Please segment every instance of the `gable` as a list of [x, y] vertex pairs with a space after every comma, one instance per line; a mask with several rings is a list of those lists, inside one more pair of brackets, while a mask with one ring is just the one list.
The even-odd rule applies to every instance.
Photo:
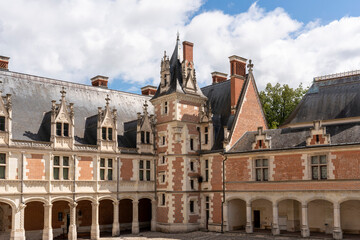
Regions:
[[267, 125], [260, 100], [255, 82], [252, 74], [249, 74], [244, 87], [241, 92], [240, 97], [238, 101], [237, 108], [234, 121], [232, 128], [229, 142], [228, 149], [232, 147], [247, 131], [254, 131], [258, 129], [258, 127], [263, 127], [263, 129], [267, 129]]

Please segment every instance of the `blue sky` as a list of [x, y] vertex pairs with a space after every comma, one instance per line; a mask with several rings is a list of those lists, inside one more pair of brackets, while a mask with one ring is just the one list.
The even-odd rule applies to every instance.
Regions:
[[301, 82], [305, 85], [310, 85], [315, 76], [360, 69], [360, 1], [350, 0], [337, 1], [331, 0], [260, 0], [256, 1], [244, 0], [181, 0], [89, 0], [85, 1], [71, 0], [50, 1], [46, 0], [29, 1], [25, 0], [0, 1], [0, 54], [11, 57], [9, 68], [14, 71], [79, 83], [90, 84], [90, 78], [99, 74], [110, 77], [110, 88], [140, 94], [140, 88], [148, 84], [159, 85], [160, 62], [165, 49], [169, 55], [173, 51], [176, 38], [176, 31], [180, 32], [181, 41], [187, 40], [194, 43], [194, 58], [197, 80], [200, 86], [211, 84], [211, 72], [216, 71], [229, 73], [228, 56], [237, 55], [253, 60], [255, 77], [259, 90], [263, 89], [267, 83], [279, 83], [297, 87]]

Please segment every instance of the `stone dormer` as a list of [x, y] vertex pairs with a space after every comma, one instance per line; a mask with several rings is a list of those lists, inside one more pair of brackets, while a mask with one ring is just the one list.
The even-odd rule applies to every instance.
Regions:
[[105, 110], [100, 107], [98, 109], [97, 133], [97, 146], [98, 144], [100, 150], [103, 151], [116, 151], [117, 149], [117, 110], [115, 109], [111, 110], [109, 104], [110, 99], [107, 95]]
[[183, 55], [184, 59], [182, 63], [183, 87], [184, 91], [187, 93], [194, 93], [196, 92], [198, 88], [196, 82], [196, 76], [193, 59], [193, 43], [185, 41], [183, 43]]
[[146, 101], [143, 107], [143, 114], [139, 113], [138, 113], [136, 142], [139, 153], [154, 153], [154, 116], [148, 114], [148, 109], [147, 111], [148, 105]]
[[199, 115], [200, 115], [200, 122], [201, 142], [201, 149], [204, 150], [211, 150], [212, 147], [214, 142], [213, 135], [214, 130], [213, 129], [213, 124], [212, 119], [213, 115], [212, 112], [211, 105], [212, 104], [208, 103], [203, 105]]
[[252, 144], [252, 148], [253, 150], [266, 149], [270, 149], [271, 147], [271, 138], [267, 136], [267, 134], [263, 131], [263, 127], [258, 127], [258, 131], [256, 135], [255, 136], [255, 140]]
[[63, 87], [61, 92], [61, 99], [58, 105], [55, 100], [52, 101], [51, 118], [51, 136], [50, 140], [53, 144], [54, 148], [67, 149], [73, 149], [74, 139], [74, 110], [73, 103], [66, 104], [66, 100], [65, 98], [66, 92]]
[[[1, 97], [0, 100], [0, 145], [9, 145], [12, 138], [11, 132], [12, 118], [12, 109], [11, 94], [5, 94], [7, 95]], [[0, 95], [2, 95], [1, 92], [0, 90]]]
[[310, 135], [306, 140], [306, 145], [308, 146], [319, 145], [323, 145], [330, 144], [330, 135], [328, 134], [326, 134], [326, 128], [322, 126], [322, 122], [319, 120], [313, 122], [313, 128], [310, 129]]

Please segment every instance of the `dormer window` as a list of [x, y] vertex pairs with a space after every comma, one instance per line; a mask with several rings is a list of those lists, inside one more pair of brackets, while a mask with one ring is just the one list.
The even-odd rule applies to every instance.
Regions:
[[150, 144], [150, 132], [146, 131], [141, 131], [141, 143], [144, 144]]
[[61, 136], [68, 137], [69, 135], [69, 125], [70, 124], [66, 123], [57, 122], [56, 125], [56, 134], [57, 136]]
[[0, 116], [0, 131], [5, 131], [5, 117], [4, 116]]
[[164, 86], [168, 85], [167, 84], [167, 75], [165, 73], [164, 78]]
[[208, 127], [205, 127], [205, 143], [207, 146], [209, 137], [208, 134], [209, 136], [208, 131]]
[[112, 138], [113, 133], [112, 128], [108, 127], [110, 128], [102, 127], [102, 140], [107, 140], [112, 141], [113, 137]]

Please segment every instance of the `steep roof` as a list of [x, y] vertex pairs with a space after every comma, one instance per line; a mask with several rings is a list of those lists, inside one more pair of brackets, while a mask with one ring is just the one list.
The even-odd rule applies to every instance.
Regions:
[[[305, 127], [301, 128], [291, 128], [273, 129], [265, 130], [264, 132], [271, 140], [271, 150], [293, 149], [306, 147], [306, 139], [310, 134], [310, 127]], [[360, 122], [356, 122], [354, 123], [342, 124], [330, 125], [326, 126], [326, 133], [330, 134], [331, 144], [328, 146], [332, 146], [348, 144], [360, 144], [360, 137], [359, 139], [360, 132]], [[257, 131], [252, 131], [244, 134], [242, 138], [228, 151], [231, 152], [247, 152], [252, 151], [252, 144], [255, 140], [255, 136], [257, 133]], [[266, 150], [259, 150], [262, 151], [268, 151]]]
[[329, 79], [322, 80], [321, 78], [316, 79], [309, 90], [298, 105], [294, 111], [284, 123], [283, 126], [308, 122], [310, 123], [314, 120], [327, 120], [347, 118], [360, 116], [360, 74], [343, 74], [346, 76], [341, 76]]
[[[74, 103], [75, 129], [75, 143], [94, 144], [94, 140], [92, 135], [85, 136], [85, 127], [94, 124], [98, 107], [104, 107], [106, 103], [105, 99], [109, 94], [110, 102], [110, 108], [117, 108], [118, 135], [123, 135], [124, 131], [124, 123], [137, 119], [137, 112], [143, 112], [142, 107], [146, 100], [149, 100], [149, 96], [145, 96], [91, 86], [73, 83], [57, 80], [33, 76], [9, 71], [0, 71], [0, 80], [3, 82], [0, 87], [4, 94], [12, 94], [13, 123], [12, 128], [13, 139], [20, 140], [43, 141], [49, 141], [49, 135], [48, 130], [44, 130], [49, 123], [49, 112], [51, 109], [51, 100], [56, 100], [59, 102], [61, 89], [64, 87], [66, 92], [66, 99], [67, 103]], [[149, 113], [153, 114], [153, 107], [151, 104], [148, 109]]]

